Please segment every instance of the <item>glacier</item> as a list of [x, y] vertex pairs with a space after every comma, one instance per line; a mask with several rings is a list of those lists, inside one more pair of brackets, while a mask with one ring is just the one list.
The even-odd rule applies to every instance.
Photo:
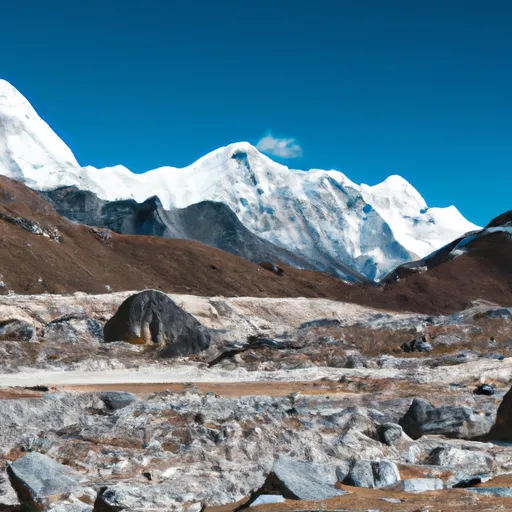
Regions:
[[49, 191], [64, 186], [74, 186], [94, 193], [103, 200], [135, 199], [138, 203], [157, 195], [165, 209], [182, 208], [204, 201], [215, 201], [227, 204], [249, 230], [267, 240], [317, 264], [318, 268], [336, 272], [337, 265], [341, 262], [371, 278], [377, 280], [401, 263], [423, 257], [468, 232], [480, 228], [464, 218], [454, 206], [443, 208], [429, 208], [419, 192], [403, 178], [395, 175], [376, 185], [356, 184], [340, 171], [313, 169], [307, 171], [291, 169], [270, 159], [247, 142], [239, 142], [216, 149], [185, 168], [161, 167], [138, 175], [121, 165], [99, 169], [79, 164], [70, 149], [34, 109], [19, 91], [6, 81], [0, 80], [0, 174], [21, 181], [35, 190]]

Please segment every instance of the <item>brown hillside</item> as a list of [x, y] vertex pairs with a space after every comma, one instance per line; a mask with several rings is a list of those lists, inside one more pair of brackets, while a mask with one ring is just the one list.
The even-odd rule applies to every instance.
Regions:
[[5, 285], [1, 290], [19, 293], [69, 293], [77, 291], [93, 293], [154, 288], [168, 292], [202, 295], [292, 297], [321, 297], [358, 303], [388, 309], [405, 309], [428, 313], [449, 312], [461, 309], [474, 299], [482, 298], [505, 305], [512, 305], [512, 268], [510, 261], [512, 240], [503, 233], [496, 233], [475, 241], [469, 254], [447, 262], [425, 273], [413, 275], [396, 283], [380, 287], [368, 285], [350, 285], [332, 276], [283, 266], [284, 275], [280, 276], [238, 257], [197, 242], [145, 236], [127, 236], [72, 223], [59, 216], [38, 194], [22, 184], [0, 176], [0, 278]]

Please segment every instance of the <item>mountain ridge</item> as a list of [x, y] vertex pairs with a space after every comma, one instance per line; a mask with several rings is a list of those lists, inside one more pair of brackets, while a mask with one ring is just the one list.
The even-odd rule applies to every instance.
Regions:
[[257, 236], [311, 261], [323, 259], [341, 262], [373, 279], [378, 279], [401, 263], [422, 257], [469, 231], [479, 228], [464, 218], [456, 208], [429, 208], [417, 190], [405, 180], [395, 175], [374, 186], [356, 184], [339, 171], [312, 169], [308, 171], [294, 170], [273, 161], [247, 142], [231, 144], [211, 152], [185, 168], [161, 167], [136, 175], [121, 165], [99, 169], [89, 166], [81, 167], [65, 144], [37, 114], [26, 99], [15, 88], [4, 82], [0, 88], [0, 174], [19, 180], [37, 190], [48, 191], [64, 186], [74, 186], [95, 193], [100, 199], [109, 200], [133, 199], [140, 203], [157, 194], [165, 209], [182, 208], [204, 201], [223, 202], [234, 212], [244, 226]]

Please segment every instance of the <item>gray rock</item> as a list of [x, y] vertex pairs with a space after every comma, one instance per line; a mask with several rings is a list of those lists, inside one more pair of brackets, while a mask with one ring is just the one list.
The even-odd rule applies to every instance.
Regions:
[[31, 452], [8, 466], [7, 471], [12, 485], [16, 492], [21, 503], [27, 506], [35, 508], [38, 510], [43, 510], [48, 499], [57, 496], [70, 492], [77, 488], [84, 479], [82, 475], [68, 466], [63, 465], [44, 455], [36, 452]]
[[424, 435], [444, 435], [448, 437], [459, 438], [471, 438], [482, 435], [488, 432], [492, 424], [491, 418], [487, 416], [476, 414], [470, 407], [464, 406], [449, 406], [435, 407], [429, 402], [423, 399], [415, 398], [406, 414], [399, 422], [405, 433], [413, 439], [417, 439]]
[[76, 502], [70, 503], [57, 503], [52, 505], [46, 509], [45, 508], [46, 512], [93, 512], [93, 506], [82, 502], [78, 500], [74, 501]]
[[260, 495], [257, 499], [250, 504], [250, 507], [254, 507], [260, 505], [277, 503], [281, 503], [285, 501], [284, 497], [280, 495]]
[[375, 484], [373, 471], [372, 462], [367, 460], [359, 460], [354, 462], [354, 463], [349, 474], [343, 483], [353, 486], [357, 487], [374, 488]]
[[262, 493], [267, 494], [271, 494], [265, 489], [271, 489], [288, 499], [313, 500], [322, 500], [346, 494], [345, 492], [335, 487], [336, 481], [335, 468], [331, 467], [299, 460], [288, 456], [280, 456], [275, 462], [271, 473], [264, 484]]
[[139, 398], [135, 395], [129, 392], [111, 391], [105, 391], [100, 394], [100, 398], [103, 402], [106, 408], [112, 411], [120, 409], [126, 407]]
[[349, 473], [343, 483], [357, 487], [374, 488], [378, 488], [387, 487], [396, 484], [400, 479], [398, 468], [395, 464], [387, 460], [375, 461], [359, 460], [355, 461]]
[[439, 490], [443, 489], [443, 481], [438, 478], [413, 478], [411, 479], [403, 480], [399, 482], [398, 486], [399, 490], [406, 492], [423, 492], [428, 491]]
[[389, 498], [385, 497], [380, 499], [389, 503], [396, 504], [400, 504], [402, 501], [400, 499], [396, 498]]
[[0, 321], [0, 341], [32, 341], [36, 336], [36, 330], [34, 326], [25, 321], [17, 319], [6, 320]]
[[121, 305], [113, 317], [104, 326], [104, 338], [106, 342], [125, 341], [137, 344], [156, 344], [160, 349], [160, 354], [164, 357], [179, 357], [197, 353], [208, 348], [211, 340], [209, 331], [197, 321], [195, 317], [185, 311], [177, 305], [165, 294], [156, 290], [145, 290], [126, 299]]
[[512, 314], [510, 310], [506, 308], [501, 308], [497, 309], [491, 310], [487, 312], [487, 317], [492, 319], [497, 318], [511, 318]]
[[403, 351], [407, 353], [416, 352], [427, 352], [432, 350], [432, 346], [424, 337], [420, 339], [411, 340], [413, 341], [403, 343], [401, 347]]
[[341, 461], [335, 470], [337, 481], [343, 483], [349, 474], [352, 466], [351, 462], [347, 460], [343, 461]]
[[460, 478], [468, 480], [473, 476], [483, 473], [490, 472], [493, 468], [493, 456], [482, 451], [472, 450], [468, 450], [452, 447], [439, 447], [432, 452], [429, 458], [429, 463], [439, 466], [448, 467], [459, 468], [464, 471], [464, 476]]
[[403, 430], [401, 426], [397, 424], [393, 423], [386, 423], [379, 426], [378, 431], [379, 437], [381, 441], [389, 446], [393, 446], [403, 435]]
[[373, 462], [372, 465], [375, 487], [380, 488], [387, 487], [396, 484], [400, 479], [400, 475], [396, 464], [390, 461], [386, 460], [380, 460], [382, 461]]
[[466, 490], [482, 495], [487, 495], [501, 497], [512, 497], [512, 487], [471, 487]]

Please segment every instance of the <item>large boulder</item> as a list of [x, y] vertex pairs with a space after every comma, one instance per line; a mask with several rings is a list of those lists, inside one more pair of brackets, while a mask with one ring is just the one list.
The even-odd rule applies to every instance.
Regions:
[[276, 461], [269, 476], [257, 495], [265, 494], [280, 495], [288, 499], [309, 500], [314, 501], [327, 499], [345, 494], [344, 491], [335, 487], [337, 481], [335, 468], [296, 459], [289, 456], [280, 456]]
[[7, 471], [12, 485], [18, 496], [20, 502], [30, 510], [47, 510], [50, 502], [58, 500], [63, 495], [71, 492], [79, 487], [84, 478], [81, 474], [69, 467], [61, 464], [47, 456], [37, 452], [31, 452], [8, 466]]
[[123, 341], [135, 344], [154, 345], [159, 346], [161, 355], [165, 357], [178, 357], [198, 353], [208, 348], [211, 340], [208, 330], [197, 321], [195, 317], [185, 311], [177, 305], [165, 294], [156, 290], [145, 290], [126, 299], [121, 305], [115, 314], [104, 326], [104, 338], [105, 342]]
[[512, 387], [505, 395], [498, 409], [495, 422], [488, 435], [488, 439], [507, 442], [512, 442]]
[[476, 414], [470, 407], [464, 406], [447, 406], [435, 407], [427, 400], [415, 398], [406, 414], [399, 422], [405, 433], [413, 439], [417, 439], [424, 435], [443, 435], [453, 438], [460, 438], [467, 439], [483, 435], [489, 430], [491, 418], [487, 416]]

